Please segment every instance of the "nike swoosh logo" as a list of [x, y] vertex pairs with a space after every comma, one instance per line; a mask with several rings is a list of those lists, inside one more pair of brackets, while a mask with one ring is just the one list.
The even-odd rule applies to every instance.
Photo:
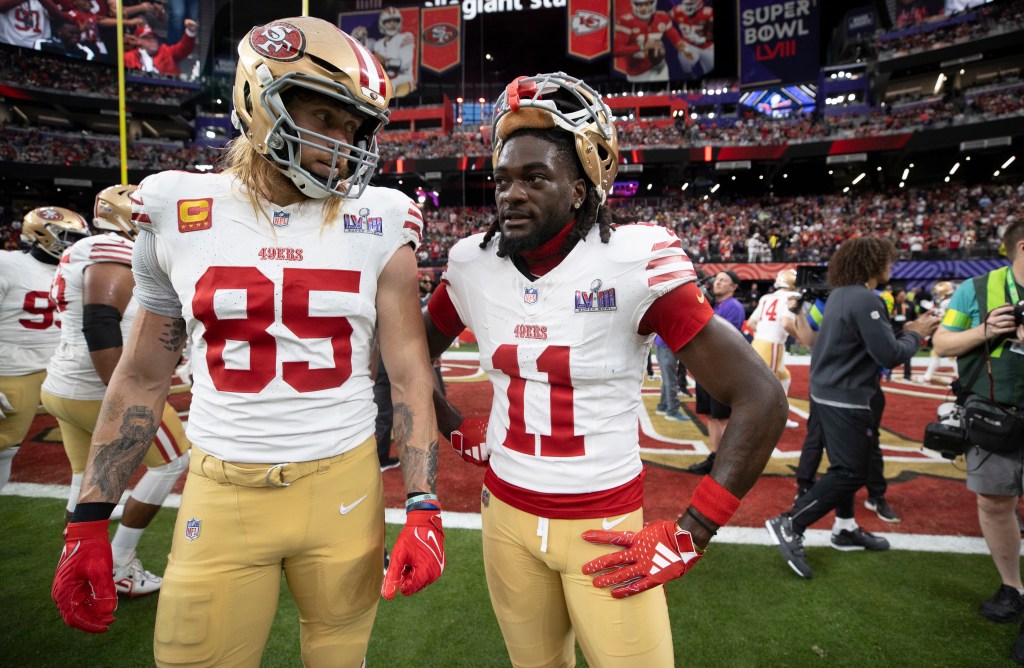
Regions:
[[340, 504], [340, 514], [345, 515], [349, 513], [365, 499], [366, 495], [347, 506], [343, 503]]
[[627, 514], [617, 519], [610, 521], [605, 517], [602, 521], [602, 525], [603, 529], [607, 531], [612, 529], [628, 518], [630, 514]]

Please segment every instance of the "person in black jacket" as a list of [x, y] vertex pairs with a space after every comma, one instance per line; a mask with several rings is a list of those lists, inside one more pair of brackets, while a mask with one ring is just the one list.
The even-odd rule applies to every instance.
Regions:
[[803, 549], [803, 533], [806, 528], [833, 510], [837, 513], [830, 544], [842, 551], [863, 549], [888, 550], [889, 542], [858, 527], [854, 518], [854, 492], [866, 484], [876, 425], [870, 405], [872, 397], [878, 392], [881, 369], [895, 367], [911, 358], [923, 342], [938, 326], [939, 318], [929, 311], [906, 325], [899, 337], [894, 334], [884, 301], [872, 291], [888, 279], [896, 253], [892, 242], [883, 238], [861, 237], [845, 241], [831, 260], [828, 277], [831, 290], [810, 369], [810, 394], [821, 419], [830, 466], [825, 475], [809, 492], [798, 498], [791, 510], [768, 520], [765, 525], [784, 558], [797, 574], [805, 578], [813, 576]]

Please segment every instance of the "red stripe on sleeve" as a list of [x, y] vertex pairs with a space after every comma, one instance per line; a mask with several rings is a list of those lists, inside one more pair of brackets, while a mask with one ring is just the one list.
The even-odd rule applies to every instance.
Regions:
[[444, 334], [453, 338], [457, 337], [462, 331], [466, 329], [466, 325], [462, 322], [447, 291], [447, 280], [442, 280], [431, 296], [427, 309], [435, 326]]
[[712, 318], [714, 311], [696, 284], [691, 282], [676, 288], [654, 301], [642, 318], [639, 329], [641, 335], [656, 333], [662, 337], [672, 351], [676, 352], [690, 341]]
[[689, 262], [685, 255], [679, 254], [654, 259], [647, 265], [646, 269], [649, 270], [672, 264]]
[[667, 248], [682, 248], [681, 240], [677, 239], [655, 243], [652, 247], [652, 252], [653, 252]]
[[695, 271], [691, 268], [687, 268], [668, 273], [655, 276], [649, 278], [648, 282], [649, 288], [665, 282], [681, 279], [691, 279], [696, 277]]

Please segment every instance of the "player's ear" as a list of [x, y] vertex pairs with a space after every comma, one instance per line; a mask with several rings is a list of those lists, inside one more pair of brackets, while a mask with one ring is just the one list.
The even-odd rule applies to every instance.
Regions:
[[587, 191], [585, 179], [580, 178], [573, 181], [573, 191], [572, 206], [576, 211], [581, 207], [586, 198]]

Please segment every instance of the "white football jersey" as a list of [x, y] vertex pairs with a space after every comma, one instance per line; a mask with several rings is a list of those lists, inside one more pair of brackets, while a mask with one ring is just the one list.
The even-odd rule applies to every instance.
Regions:
[[638, 440], [638, 410], [641, 404], [641, 387], [651, 336], [637, 333], [642, 318], [655, 299], [696, 277], [694, 269], [674, 234], [661, 226], [637, 224], [617, 227], [607, 244], [601, 243], [596, 225], [557, 267], [532, 282], [517, 270], [509, 259], [496, 256], [497, 240], [480, 250], [481, 234], [462, 240], [451, 249], [443, 280], [461, 321], [472, 330], [479, 343], [481, 368], [489, 375], [494, 391], [487, 436], [492, 472], [504, 481], [531, 491], [553, 494], [579, 494], [608, 490], [634, 480], [642, 471]]
[[411, 83], [415, 81], [414, 61], [415, 57], [415, 38], [413, 34], [408, 32], [402, 32], [392, 36], [377, 39], [373, 45], [373, 51], [391, 79], [394, 86], [404, 83]]
[[[111, 262], [131, 266], [133, 242], [112, 232], [83, 238], [63, 253], [52, 283], [50, 295], [61, 315], [62, 324], [60, 342], [49, 363], [47, 377], [42, 387], [48, 393], [64, 398], [78, 400], [98, 400], [104, 397], [106, 385], [95, 370], [83, 332], [84, 288], [85, 270], [94, 264]], [[137, 311], [137, 303], [133, 297], [126, 308], [120, 324], [122, 337], [126, 340]]]
[[51, 25], [48, 12], [39, 0], [26, 0], [20, 4], [6, 11], [0, 12], [0, 42], [31, 49], [37, 40], [48, 40], [51, 36]]
[[191, 346], [193, 394], [187, 431], [190, 440], [209, 453], [228, 461], [258, 463], [317, 460], [355, 448], [373, 434], [376, 414], [370, 374], [370, 358], [376, 320], [377, 279], [396, 251], [406, 244], [419, 245], [423, 218], [414, 203], [399, 191], [369, 186], [358, 200], [344, 200], [337, 219], [324, 226], [322, 201], [311, 200], [283, 207], [267, 204], [257, 217], [237, 178], [228, 174], [197, 175], [180, 172], [165, 172], [146, 178], [133, 196], [133, 217], [140, 227], [155, 234], [157, 261], [178, 296]]
[[783, 326], [784, 319], [792, 320], [796, 317], [789, 309], [788, 300], [792, 297], [798, 297], [799, 293], [780, 289], [761, 298], [750, 319], [756, 322], [754, 338], [760, 340], [768, 341], [775, 344], [784, 344], [789, 336]]
[[55, 306], [49, 299], [50, 284], [56, 267], [37, 260], [29, 254], [15, 251], [0, 251], [0, 376], [19, 376], [38, 372], [45, 368], [60, 338], [60, 326]]

